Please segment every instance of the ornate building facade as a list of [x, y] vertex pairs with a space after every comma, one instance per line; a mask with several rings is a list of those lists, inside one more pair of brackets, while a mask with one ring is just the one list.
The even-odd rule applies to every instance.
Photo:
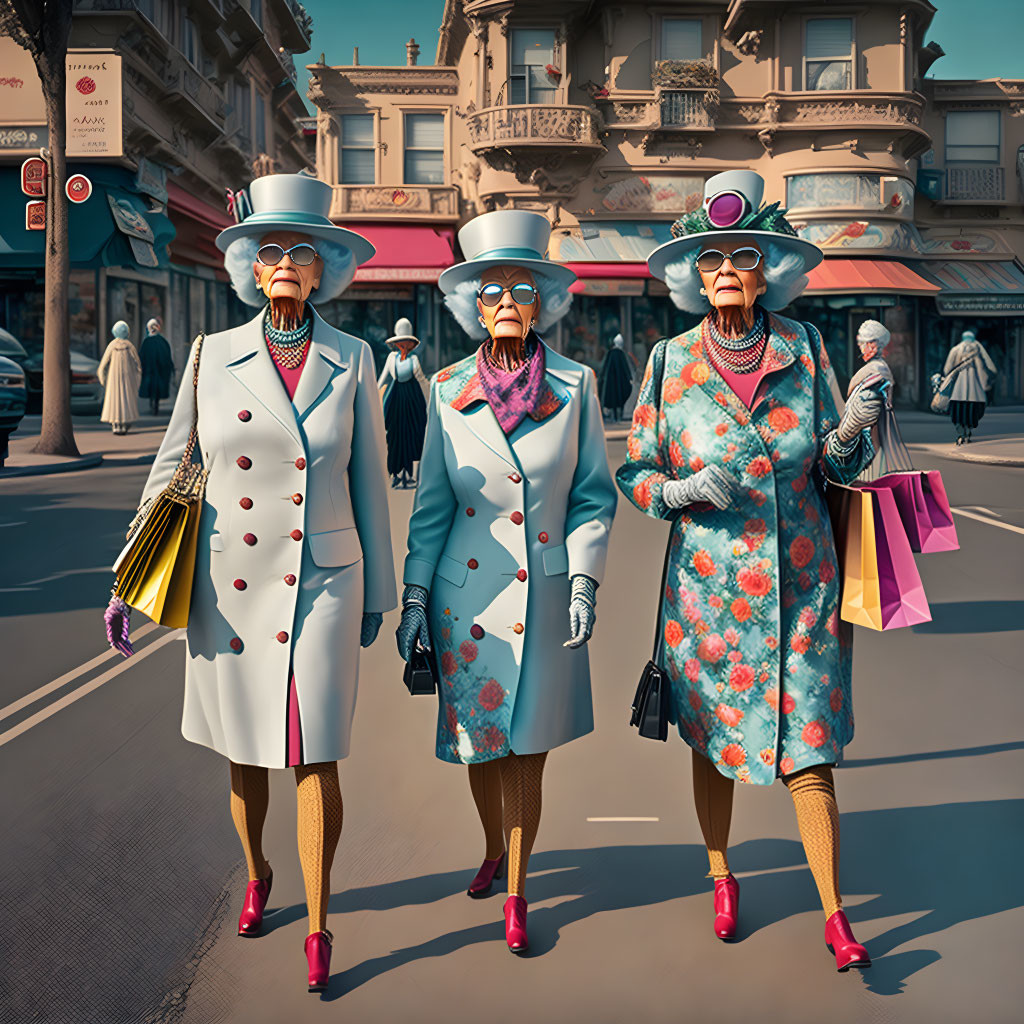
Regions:
[[[822, 246], [828, 257], [790, 312], [819, 322], [841, 373], [854, 369], [856, 324], [868, 316], [884, 321], [893, 333], [891, 352], [902, 404], [922, 404], [928, 398], [927, 380], [965, 324], [975, 327], [1001, 367], [998, 401], [1020, 398], [1024, 278], [1017, 261], [1024, 250], [1024, 211], [1019, 170], [1024, 164], [1024, 81], [946, 82], [924, 77], [943, 51], [923, 42], [935, 9], [927, 0], [882, 0], [867, 5], [738, 0], [670, 3], [552, 0], [446, 0], [434, 64], [420, 67], [410, 40], [405, 67], [311, 66], [311, 98], [318, 107], [318, 174], [335, 186], [334, 217], [361, 230], [407, 232], [401, 251], [414, 254], [429, 231], [441, 242], [418, 267], [402, 265], [394, 254], [366, 269], [365, 294], [377, 296], [384, 321], [400, 310], [416, 323], [436, 368], [466, 350], [455, 324], [440, 312], [433, 288], [454, 228], [481, 211], [513, 207], [542, 211], [554, 225], [550, 255], [570, 264], [580, 277], [574, 307], [548, 342], [596, 368], [619, 330], [641, 361], [655, 340], [694, 321], [673, 307], [662, 284], [649, 278], [644, 261], [651, 249], [668, 238], [672, 220], [700, 202], [704, 180], [732, 166], [754, 169], [766, 178], [766, 200], [782, 202], [799, 232]], [[371, 333], [389, 325], [353, 325]]]

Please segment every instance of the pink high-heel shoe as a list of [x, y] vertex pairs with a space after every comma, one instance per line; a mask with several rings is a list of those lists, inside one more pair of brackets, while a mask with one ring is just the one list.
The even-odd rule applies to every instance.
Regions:
[[528, 941], [526, 929], [527, 903], [522, 896], [510, 895], [503, 906], [506, 925], [506, 940], [510, 951], [517, 954], [524, 953], [528, 950]]
[[253, 880], [248, 883], [238, 924], [238, 935], [246, 937], [255, 937], [261, 933], [264, 910], [268, 901], [272, 885], [273, 873], [271, 869], [266, 879]]
[[739, 903], [739, 886], [737, 880], [730, 873], [726, 878], [715, 880], [714, 891], [714, 908], [715, 912], [714, 929], [716, 936], [723, 941], [732, 941], [736, 938]]
[[504, 852], [496, 859], [484, 859], [480, 868], [466, 893], [472, 898], [479, 899], [490, 895], [493, 881], [503, 877], [503, 869], [505, 856]]
[[304, 947], [308, 965], [308, 991], [312, 993], [325, 991], [329, 982], [330, 965], [333, 937], [331, 931], [323, 930], [311, 934], [306, 938]]
[[838, 909], [827, 921], [825, 928], [825, 939], [827, 948], [835, 955], [837, 971], [844, 972], [853, 967], [866, 968], [871, 966], [871, 961], [866, 949], [856, 941], [844, 912]]

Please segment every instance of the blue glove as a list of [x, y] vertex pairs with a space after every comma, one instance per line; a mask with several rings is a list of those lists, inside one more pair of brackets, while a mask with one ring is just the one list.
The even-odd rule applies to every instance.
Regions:
[[403, 593], [403, 603], [401, 620], [396, 632], [396, 639], [399, 653], [404, 661], [409, 662], [416, 642], [423, 650], [430, 650], [429, 628], [426, 611], [427, 607], [428, 591], [424, 588], [414, 585], [407, 585]]
[[360, 646], [367, 649], [375, 640], [377, 636], [383, 620], [383, 614], [378, 612], [364, 612], [362, 616]]
[[571, 594], [569, 612], [571, 637], [563, 646], [577, 649], [590, 639], [596, 620], [596, 595], [597, 583], [587, 575], [577, 574], [571, 578]]

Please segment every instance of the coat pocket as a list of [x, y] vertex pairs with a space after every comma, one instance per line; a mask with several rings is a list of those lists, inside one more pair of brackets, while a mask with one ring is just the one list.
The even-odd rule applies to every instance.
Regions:
[[308, 539], [312, 559], [315, 564], [322, 567], [342, 567], [357, 562], [362, 556], [362, 550], [357, 528], [351, 527], [343, 529], [309, 534]]
[[222, 534], [218, 533], [214, 533], [210, 535], [210, 551], [220, 551], [224, 550], [224, 538]]
[[542, 554], [543, 564], [545, 575], [550, 576], [568, 573], [568, 558], [566, 546], [564, 544], [559, 546], [545, 549]]
[[458, 587], [463, 587], [468, 573], [468, 565], [442, 553], [435, 568], [436, 575]]

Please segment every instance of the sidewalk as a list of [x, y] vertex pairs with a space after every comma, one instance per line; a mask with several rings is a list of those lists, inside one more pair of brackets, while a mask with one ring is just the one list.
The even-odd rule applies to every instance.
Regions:
[[14, 435], [10, 437], [8, 458], [0, 472], [0, 479], [77, 471], [105, 465], [144, 465], [152, 462], [164, 435], [169, 415], [164, 414], [156, 417], [145, 416], [135, 423], [127, 435], [114, 435], [107, 424], [102, 424], [94, 417], [74, 417], [74, 431], [80, 457], [76, 458], [34, 454], [32, 449], [38, 441], [41, 419], [38, 415], [25, 417]]

